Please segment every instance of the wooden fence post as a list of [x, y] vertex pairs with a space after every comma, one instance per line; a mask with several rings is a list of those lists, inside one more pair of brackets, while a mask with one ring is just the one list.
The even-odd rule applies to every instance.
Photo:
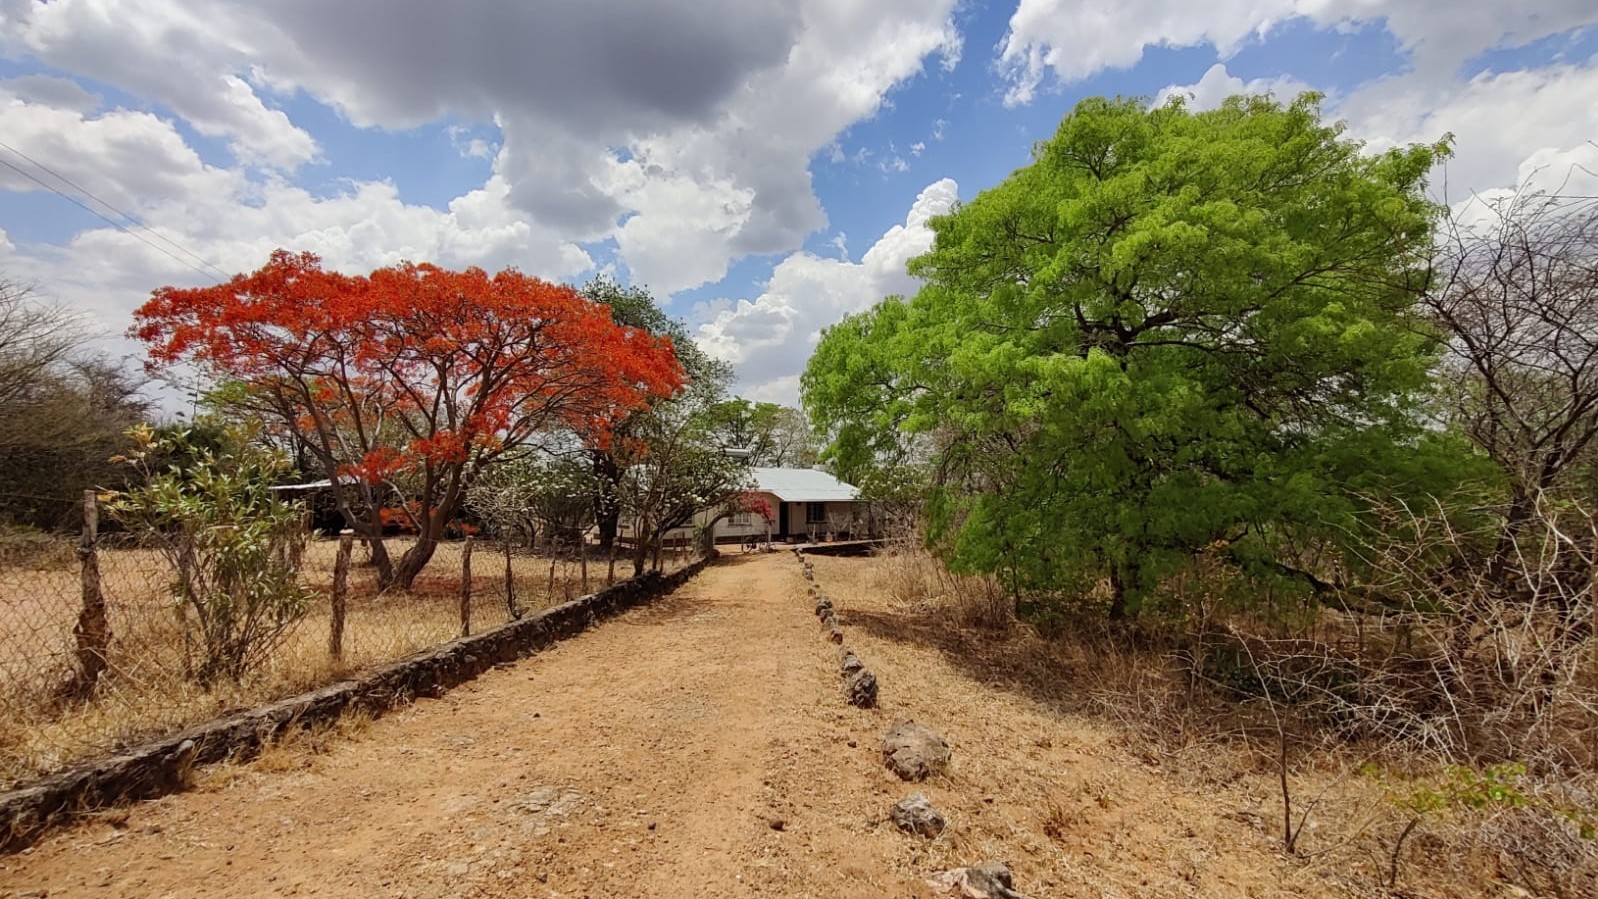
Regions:
[[510, 538], [508, 533], [503, 536], [504, 548], [504, 575], [507, 607], [508, 613], [512, 619], [519, 619], [520, 615], [515, 601], [514, 582], [512, 563], [512, 551]]
[[471, 631], [471, 559], [473, 544], [473, 538], [470, 534], [463, 539], [462, 560], [462, 574], [460, 602], [461, 632], [462, 636], [469, 636]]
[[347, 601], [347, 581], [354, 540], [354, 530], [344, 529], [340, 533], [334, 570], [331, 602], [332, 606], [332, 618], [329, 642], [330, 656], [336, 661], [343, 661], [343, 637], [344, 633]]
[[550, 563], [547, 588], [546, 589], [546, 602], [553, 602], [556, 579], [556, 568], [558, 559], [559, 545], [558, 537], [551, 536], [546, 545], [550, 553]]
[[107, 658], [111, 632], [98, 564], [97, 548], [98, 532], [98, 509], [96, 491], [91, 488], [83, 491], [83, 522], [78, 549], [81, 562], [81, 609], [73, 631], [76, 642], [76, 658], [78, 666], [74, 686], [79, 693], [91, 693], [108, 664]]

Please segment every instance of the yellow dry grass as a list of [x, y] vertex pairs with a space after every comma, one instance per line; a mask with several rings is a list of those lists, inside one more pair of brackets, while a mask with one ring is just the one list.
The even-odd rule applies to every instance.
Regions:
[[[81, 604], [80, 570], [76, 563], [0, 567], [0, 788], [228, 712], [325, 684], [460, 636], [461, 543], [443, 544], [410, 592], [378, 593], [374, 569], [361, 564], [363, 552], [358, 546], [351, 568], [342, 660], [329, 653], [330, 596], [337, 541], [316, 540], [309, 543], [301, 568], [302, 580], [322, 597], [260, 668], [242, 682], [217, 684], [208, 689], [186, 676], [182, 622], [170, 597], [171, 572], [159, 553], [143, 548], [101, 549], [99, 565], [113, 636], [110, 667], [90, 701], [62, 698], [74, 670], [72, 630]], [[578, 561], [557, 559], [552, 576], [550, 558], [516, 549], [509, 560], [517, 607], [531, 612], [581, 595], [584, 585]], [[481, 542], [472, 554], [472, 631], [479, 632], [509, 620], [503, 545]], [[589, 561], [589, 589], [605, 584], [605, 562]], [[397, 556], [406, 546], [395, 539], [389, 549]], [[618, 566], [618, 578], [630, 574], [630, 566]]]

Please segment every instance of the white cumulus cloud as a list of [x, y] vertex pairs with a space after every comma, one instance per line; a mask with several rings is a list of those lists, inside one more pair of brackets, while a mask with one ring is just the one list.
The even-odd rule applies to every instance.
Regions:
[[1403, 0], [1215, 0], [1199, 4], [1181, 0], [1020, 0], [1001, 43], [997, 67], [1007, 83], [1005, 102], [1011, 105], [1028, 104], [1051, 77], [1065, 83], [1083, 80], [1102, 71], [1135, 66], [1149, 47], [1213, 46], [1224, 62], [1250, 41], [1260, 39], [1291, 20], [1306, 19], [1318, 26], [1346, 28], [1379, 22], [1413, 58], [1416, 70], [1435, 80], [1450, 77], [1463, 62], [1485, 50], [1501, 46], [1521, 46], [1534, 40], [1598, 22], [1598, 7], [1588, 0]]
[[798, 377], [822, 329], [849, 314], [863, 310], [887, 295], [914, 293], [919, 283], [905, 272], [907, 261], [931, 249], [933, 234], [927, 224], [931, 217], [948, 213], [958, 199], [958, 185], [947, 177], [923, 188], [901, 224], [893, 225], [863, 256], [858, 263], [800, 252], [789, 255], [776, 266], [763, 292], [756, 299], [721, 305], [698, 328], [696, 338], [709, 353], [735, 364], [745, 396], [791, 403], [796, 401]]

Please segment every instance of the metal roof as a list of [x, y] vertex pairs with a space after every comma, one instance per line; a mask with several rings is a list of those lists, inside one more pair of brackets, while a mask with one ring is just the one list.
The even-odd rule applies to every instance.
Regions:
[[[305, 483], [269, 486], [269, 490], [289, 492], [325, 489], [332, 487], [332, 482], [329, 478]], [[353, 475], [339, 475], [340, 484], [354, 484], [359, 482], [359, 478]]]
[[827, 472], [815, 469], [755, 467], [753, 471], [756, 491], [774, 494], [780, 501], [791, 502], [851, 501], [858, 499], [859, 489], [839, 480]]

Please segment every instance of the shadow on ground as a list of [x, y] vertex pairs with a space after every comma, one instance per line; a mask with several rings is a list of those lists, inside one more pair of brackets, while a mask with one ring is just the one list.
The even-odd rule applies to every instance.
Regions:
[[1047, 641], [1028, 628], [985, 629], [952, 625], [937, 609], [898, 612], [841, 607], [838, 612], [840, 622], [846, 631], [854, 628], [882, 640], [937, 650], [959, 672], [983, 685], [1020, 694], [1061, 712], [1082, 713], [1092, 708], [1084, 676], [1091, 661], [1081, 648]]

